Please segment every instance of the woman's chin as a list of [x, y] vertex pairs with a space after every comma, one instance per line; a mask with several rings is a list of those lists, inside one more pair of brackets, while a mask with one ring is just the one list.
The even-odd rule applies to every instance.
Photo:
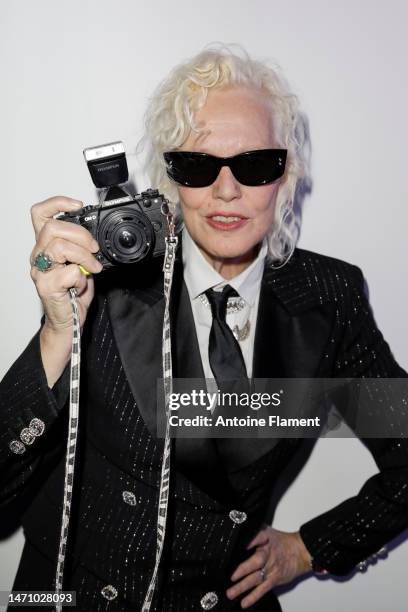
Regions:
[[200, 246], [205, 255], [213, 260], [225, 261], [230, 260], [231, 262], [248, 261], [252, 261], [256, 256], [257, 251], [256, 246], [250, 245], [242, 245], [238, 246], [228, 245], [228, 247], [220, 248], [220, 246], [202, 244]]

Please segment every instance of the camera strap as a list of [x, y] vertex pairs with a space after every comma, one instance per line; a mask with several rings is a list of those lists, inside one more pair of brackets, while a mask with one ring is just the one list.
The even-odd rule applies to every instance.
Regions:
[[[61, 594], [63, 587], [63, 576], [67, 544], [72, 500], [74, 471], [78, 430], [79, 402], [80, 364], [81, 353], [80, 346], [80, 324], [78, 308], [76, 300], [77, 293], [75, 287], [69, 290], [71, 304], [73, 313], [73, 327], [70, 368], [70, 389], [68, 435], [65, 466], [64, 489], [62, 517], [57, 565], [55, 581], [55, 589], [56, 593]], [[56, 606], [56, 612], [62, 612], [62, 606], [59, 602]], [[58, 602], [63, 600], [59, 597]]]
[[162, 343], [162, 362], [165, 412], [166, 416], [166, 428], [161, 473], [157, 521], [156, 554], [155, 566], [142, 608], [142, 612], [149, 612], [154, 593], [159, 565], [164, 544], [170, 484], [170, 454], [171, 446], [169, 420], [169, 402], [172, 391], [172, 373], [171, 334], [170, 319], [170, 300], [171, 290], [178, 238], [175, 234], [175, 229], [172, 215], [168, 210], [165, 211], [169, 234], [166, 238], [166, 245], [163, 269], [164, 279], [164, 290], [165, 306], [163, 322]]
[[[142, 608], [142, 612], [149, 612], [154, 593], [160, 561], [164, 543], [169, 495], [170, 477], [170, 452], [171, 446], [169, 422], [169, 401], [172, 390], [172, 364], [170, 314], [170, 298], [178, 239], [175, 233], [174, 221], [166, 203], [162, 207], [162, 212], [166, 217], [168, 229], [168, 235], [165, 239], [166, 247], [163, 268], [163, 284], [165, 304], [162, 335], [162, 360], [166, 429], [161, 470], [157, 524], [156, 553], [155, 565]], [[71, 511], [78, 430], [79, 407], [80, 371], [81, 348], [80, 343], [80, 322], [78, 308], [76, 299], [77, 293], [75, 288], [71, 288], [69, 292], [73, 315], [73, 327], [70, 369], [70, 388], [68, 434], [65, 467], [63, 504], [58, 556], [55, 580], [55, 592], [61, 594], [63, 587], [63, 577], [69, 530], [69, 524]], [[62, 606], [59, 602], [56, 606], [56, 612], [62, 612]]]

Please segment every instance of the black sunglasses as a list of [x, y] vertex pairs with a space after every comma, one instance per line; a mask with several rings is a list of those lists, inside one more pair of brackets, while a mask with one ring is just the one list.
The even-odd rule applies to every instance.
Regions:
[[190, 187], [205, 187], [211, 185], [216, 179], [222, 167], [229, 167], [236, 180], [243, 185], [250, 186], [258, 186], [274, 182], [284, 174], [287, 154], [287, 149], [262, 149], [242, 153], [231, 157], [221, 158], [206, 153], [179, 151], [164, 152], [164, 157], [168, 176], [179, 184]]

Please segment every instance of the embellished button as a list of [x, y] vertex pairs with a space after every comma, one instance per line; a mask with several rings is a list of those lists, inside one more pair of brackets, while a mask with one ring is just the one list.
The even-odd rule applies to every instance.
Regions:
[[26, 451], [26, 447], [25, 446], [21, 441], [17, 440], [13, 440], [9, 443], [9, 447], [12, 452], [16, 454], [22, 454]]
[[31, 434], [35, 436], [39, 436], [43, 434], [45, 428], [45, 424], [44, 423], [41, 419], [37, 418], [33, 418], [30, 422], [29, 426], [28, 428]]
[[367, 570], [368, 564], [366, 560], [363, 560], [357, 564], [357, 567], [358, 571], [363, 572], [364, 572]]
[[122, 492], [122, 497], [124, 502], [132, 506], [135, 506], [137, 502], [136, 499], [136, 498], [133, 492], [125, 490], [125, 491]]
[[218, 597], [216, 593], [217, 592], [208, 592], [201, 598], [200, 602], [201, 606], [204, 610], [210, 610], [214, 608], [217, 605], [218, 601]]
[[101, 593], [104, 598], [110, 601], [116, 598], [118, 594], [116, 588], [111, 585], [106, 585], [101, 589]]
[[34, 441], [36, 437], [32, 434], [28, 428], [24, 428], [20, 433], [20, 437], [23, 443], [27, 445], [31, 445]]
[[231, 510], [229, 514], [230, 519], [236, 524], [240, 524], [246, 521], [247, 517], [247, 515], [245, 512], [237, 510]]

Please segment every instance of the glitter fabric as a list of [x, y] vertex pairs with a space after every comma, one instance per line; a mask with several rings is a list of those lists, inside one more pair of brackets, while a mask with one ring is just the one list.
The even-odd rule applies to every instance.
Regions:
[[[69, 544], [65, 588], [76, 590], [79, 610], [137, 610], [141, 607], [152, 572], [156, 551], [156, 525], [163, 440], [155, 436], [156, 378], [160, 377], [162, 300], [160, 265], [154, 271], [140, 267], [132, 280], [117, 272], [97, 280], [97, 294], [91, 306], [82, 341], [81, 404], [79, 421], [78, 478], [74, 486], [72, 516], [74, 536]], [[202, 599], [213, 592], [218, 599], [212, 610], [238, 610], [237, 602], [228, 602], [225, 595], [231, 573], [247, 554], [245, 547], [267, 516], [269, 499], [280, 476], [302, 443], [296, 439], [282, 439], [233, 468], [219, 459], [214, 468], [207, 453], [213, 447], [197, 444], [189, 456], [175, 440], [167, 530], [152, 612], [202, 610]], [[259, 309], [253, 369], [257, 377], [406, 377], [406, 373], [398, 366], [375, 323], [363, 289], [363, 278], [359, 269], [343, 262], [298, 249], [284, 269], [265, 271]], [[1, 507], [7, 512], [20, 497], [30, 499], [23, 518], [27, 542], [13, 589], [52, 588], [58, 544], [66, 433], [66, 404], [69, 382], [65, 372], [50, 392], [42, 369], [38, 333], [4, 378], [0, 387], [0, 439]], [[379, 472], [365, 483], [358, 494], [301, 526], [301, 534], [317, 564], [338, 576], [353, 570], [408, 526], [408, 444], [396, 431], [396, 438], [364, 440], [377, 462]], [[185, 310], [175, 340], [175, 359], [179, 372], [197, 362], [198, 351], [188, 302], [180, 305]], [[44, 432], [29, 446], [20, 441], [20, 434], [36, 418], [44, 423]], [[279, 611], [279, 605], [273, 593], [267, 593], [257, 611]], [[111, 603], [101, 591], [109, 586], [117, 595]]]

